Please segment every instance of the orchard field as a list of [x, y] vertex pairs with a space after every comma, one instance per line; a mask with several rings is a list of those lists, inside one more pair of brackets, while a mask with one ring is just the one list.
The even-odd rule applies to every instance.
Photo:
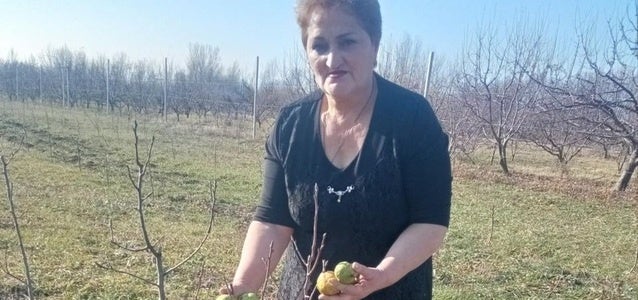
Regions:
[[[152, 193], [144, 207], [151, 239], [163, 248], [165, 264], [170, 267], [178, 263], [196, 248], [206, 232], [210, 213], [209, 182], [217, 181], [216, 207], [212, 233], [197, 254], [166, 278], [167, 299], [213, 299], [217, 289], [231, 278], [239, 257], [243, 236], [259, 197], [262, 147], [269, 123], [264, 121], [253, 140], [250, 119], [241, 115], [213, 115], [163, 122], [159, 116], [112, 113], [2, 100], [0, 104], [0, 154], [7, 155], [20, 148], [8, 166], [14, 190], [14, 200], [38, 299], [157, 299], [155, 288], [131, 276], [102, 268], [98, 264], [129, 272], [153, 281], [155, 270], [151, 256], [145, 252], [129, 252], [111, 243], [110, 227], [117, 242], [134, 247], [142, 244], [136, 209], [136, 193], [127, 175], [127, 166], [134, 168], [133, 122], [137, 120], [142, 156], [146, 152], [154, 135], [155, 140], [145, 192]], [[638, 299], [638, 197], [635, 182], [623, 193], [610, 193], [618, 174], [616, 158], [603, 159], [601, 154], [589, 149], [570, 162], [569, 173], [562, 175], [551, 156], [523, 143], [517, 145], [510, 162], [511, 176], [503, 175], [497, 163], [490, 164], [491, 149], [482, 147], [472, 154], [472, 160], [460, 157], [454, 160], [453, 204], [451, 226], [443, 249], [435, 255], [435, 299]], [[25, 292], [24, 285], [11, 276], [23, 277], [22, 261], [6, 195], [6, 185], [0, 186], [0, 266], [0, 299], [16, 299]], [[264, 297], [268, 299], [277, 286], [276, 273]]]

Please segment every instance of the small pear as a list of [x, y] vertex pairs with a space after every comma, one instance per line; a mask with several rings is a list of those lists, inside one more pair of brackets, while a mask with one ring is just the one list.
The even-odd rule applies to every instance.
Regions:
[[345, 284], [353, 284], [357, 282], [357, 277], [358, 275], [354, 270], [351, 263], [346, 261], [342, 261], [336, 265], [334, 270], [335, 276], [339, 281], [340, 283]]
[[338, 280], [335, 276], [334, 271], [326, 271], [319, 274], [316, 285], [317, 289], [321, 294], [326, 295], [335, 295], [340, 293], [339, 289], [337, 288]]

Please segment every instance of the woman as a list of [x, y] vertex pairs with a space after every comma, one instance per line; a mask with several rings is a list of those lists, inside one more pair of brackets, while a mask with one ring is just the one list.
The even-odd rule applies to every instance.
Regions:
[[[271, 257], [271, 272], [288, 247], [278, 297], [286, 300], [303, 298], [302, 287], [306, 269], [303, 262], [312, 249], [315, 183], [317, 187], [318, 213], [318, 235], [326, 234], [320, 258], [327, 263], [326, 269], [332, 269], [339, 261], [351, 261], [361, 278], [356, 285], [339, 285], [340, 294], [333, 296], [320, 295], [319, 299], [430, 299], [432, 288], [432, 255], [441, 245], [448, 227], [451, 195], [451, 174], [447, 145], [448, 141], [427, 101], [422, 97], [390, 82], [374, 73], [381, 34], [381, 17], [377, 0], [300, 0], [297, 4], [297, 17], [302, 33], [302, 39], [319, 91], [283, 108], [266, 145], [262, 198], [246, 236], [239, 265], [232, 283], [234, 294], [259, 290], [265, 278], [263, 258]], [[311, 289], [320, 269], [320, 265], [312, 275]], [[289, 247], [292, 238], [296, 247]]]

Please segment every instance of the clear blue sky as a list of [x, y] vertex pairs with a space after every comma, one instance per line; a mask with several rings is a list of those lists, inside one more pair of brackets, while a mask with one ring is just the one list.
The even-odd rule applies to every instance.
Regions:
[[[190, 43], [208, 44], [219, 47], [224, 66], [237, 61], [244, 70], [253, 68], [256, 55], [266, 62], [279, 58], [299, 46], [299, 35], [294, 16], [294, 0], [212, 0], [182, 1], [68, 0], [62, 1], [0, 0], [0, 57], [6, 58], [10, 48], [15, 50], [20, 60], [25, 60], [32, 54], [37, 57], [49, 46], [56, 47], [67, 46], [72, 50], [83, 50], [90, 58], [101, 54], [110, 57], [116, 53], [125, 52], [131, 60], [146, 59], [159, 63], [165, 56], [177, 64], [183, 64]], [[577, 26], [592, 26], [604, 34], [607, 21], [626, 16], [628, 7], [633, 15], [633, 0], [380, 0], [383, 18], [384, 40], [399, 40], [406, 34], [420, 40], [425, 48], [449, 59], [456, 57], [468, 36], [474, 33], [479, 24], [489, 24], [505, 29], [525, 21], [544, 22], [547, 33], [556, 34], [566, 41], [573, 40]]]

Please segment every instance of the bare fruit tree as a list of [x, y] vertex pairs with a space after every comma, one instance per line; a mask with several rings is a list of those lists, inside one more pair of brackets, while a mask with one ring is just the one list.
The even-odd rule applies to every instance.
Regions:
[[563, 63], [564, 59], [554, 56], [552, 62], [537, 68], [530, 72], [535, 80], [557, 99], [566, 99], [560, 103], [566, 108], [580, 112], [579, 122], [582, 127], [590, 128], [589, 133], [590, 139], [610, 145], [621, 143], [627, 154], [621, 173], [615, 184], [613, 189], [617, 191], [625, 191], [638, 165], [638, 83], [636, 75], [638, 71], [638, 23], [627, 18], [620, 21], [616, 27], [609, 21], [609, 42], [603, 51], [597, 49], [589, 34], [585, 32], [579, 34], [579, 47], [568, 65]]
[[209, 222], [207, 231], [197, 247], [179, 263], [172, 267], [164, 266], [163, 247], [157, 242], [152, 242], [147, 225], [145, 210], [145, 202], [152, 194], [152, 192], [147, 194], [144, 188], [145, 178], [149, 171], [149, 165], [151, 160], [153, 147], [155, 139], [154, 136], [151, 140], [145, 160], [143, 160], [139, 153], [139, 140], [137, 130], [138, 126], [135, 120], [133, 129], [135, 141], [135, 161], [137, 168], [137, 176], [131, 175], [134, 173], [129, 168], [128, 172], [129, 178], [136, 192], [137, 202], [136, 210], [138, 215], [140, 228], [143, 240], [142, 246], [138, 247], [133, 247], [119, 242], [114, 238], [112, 223], [110, 221], [111, 243], [124, 250], [136, 253], [139, 252], [146, 252], [152, 255], [156, 270], [156, 278], [155, 282], [125, 270], [116, 269], [109, 264], [104, 264], [98, 263], [97, 265], [102, 268], [131, 276], [157, 288], [159, 299], [163, 300], [167, 299], [165, 281], [167, 276], [188, 261], [200, 250], [212, 231], [216, 198], [216, 192], [217, 182], [211, 183], [210, 189], [211, 205]]
[[532, 34], [521, 29], [511, 31], [504, 44], [498, 41], [497, 32], [482, 28], [477, 34], [473, 45], [468, 48], [462, 57], [460, 66], [461, 71], [457, 81], [457, 88], [459, 95], [465, 106], [478, 123], [485, 136], [493, 141], [498, 151], [500, 167], [505, 174], [510, 175], [507, 158], [508, 145], [517, 135], [531, 113], [538, 91], [533, 83], [525, 74], [524, 70], [525, 66], [537, 63], [538, 56], [536, 51], [543, 35], [539, 32]]
[[569, 99], [557, 99], [552, 95], [545, 95], [538, 98], [538, 112], [530, 117], [526, 126], [521, 129], [521, 139], [532, 143], [544, 151], [556, 158], [559, 167], [562, 175], [567, 174], [569, 170], [568, 167], [569, 162], [575, 157], [587, 146], [589, 141], [588, 136], [589, 131], [578, 122], [580, 118], [579, 111], [574, 111], [563, 108], [561, 102], [565, 103]]
[[[7, 198], [9, 206], [9, 212], [12, 219], [20, 250], [24, 269], [24, 277], [27, 279], [23, 279], [9, 271], [8, 266], [4, 266], [4, 272], [9, 276], [25, 284], [26, 286], [28, 299], [35, 299], [34, 288], [34, 284], [31, 275], [28, 257], [24, 243], [22, 234], [20, 229], [20, 225], [15, 205], [13, 189], [13, 185], [10, 179], [9, 169], [8, 167], [11, 160], [19, 150], [19, 148], [7, 156], [0, 155], [0, 162], [2, 165], [2, 169], [7, 191]], [[22, 145], [21, 141], [20, 145]]]
[[312, 277], [320, 272], [324, 270], [324, 260], [321, 256], [325, 245], [326, 233], [321, 233], [319, 226], [319, 212], [318, 185], [315, 184], [313, 197], [314, 205], [313, 226], [312, 239], [308, 255], [306, 256], [302, 254], [296, 240], [292, 236], [284, 260], [284, 265], [295, 268], [283, 275], [279, 283], [279, 295], [288, 297], [289, 299], [300, 300], [310, 299], [314, 297], [318, 291], [313, 284]]
[[[420, 41], [406, 34], [400, 42], [391, 41], [382, 46], [379, 52], [379, 56], [378, 71], [383, 77], [411, 90], [422, 92], [425, 80], [428, 60], [427, 54]], [[438, 67], [432, 73], [439, 73], [438, 69], [443, 64], [434, 64]]]

